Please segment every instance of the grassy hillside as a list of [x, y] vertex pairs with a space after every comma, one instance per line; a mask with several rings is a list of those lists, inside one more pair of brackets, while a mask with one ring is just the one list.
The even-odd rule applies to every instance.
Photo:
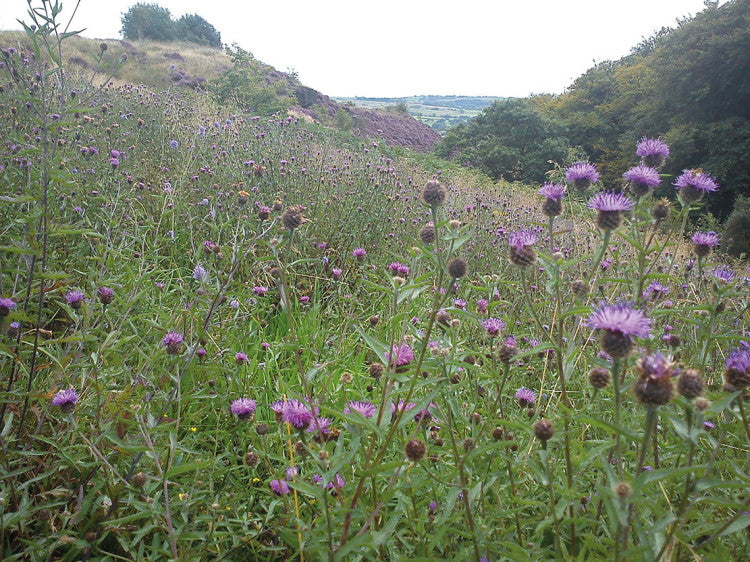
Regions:
[[[669, 206], [641, 186], [636, 194], [588, 193], [580, 180], [537, 188], [499, 182], [434, 157], [303, 119], [304, 111], [261, 115], [219, 103], [199, 88], [90, 81], [82, 66], [67, 72], [26, 48], [0, 46], [0, 489], [0, 558], [14, 560], [549, 560], [709, 560], [740, 560], [749, 549], [750, 423], [745, 395], [750, 385], [747, 273], [715, 255], [716, 233], [697, 233], [688, 241], [687, 220], [711, 194], [689, 189], [680, 206]], [[309, 91], [307, 111], [335, 119], [356, 116]], [[121, 55], [112, 45], [96, 65], [116, 64]], [[50, 38], [41, 25], [33, 35], [37, 46]]]

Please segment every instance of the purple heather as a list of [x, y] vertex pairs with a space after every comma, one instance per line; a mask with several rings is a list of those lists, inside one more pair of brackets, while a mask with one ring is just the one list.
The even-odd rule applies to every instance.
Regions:
[[559, 200], [566, 194], [566, 188], [564, 185], [547, 182], [539, 189], [538, 193], [548, 199]]

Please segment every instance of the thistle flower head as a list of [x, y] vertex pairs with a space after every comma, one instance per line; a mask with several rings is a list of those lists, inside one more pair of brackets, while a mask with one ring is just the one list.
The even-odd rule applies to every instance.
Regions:
[[509, 245], [516, 250], [520, 251], [532, 245], [538, 241], [538, 236], [533, 232], [529, 230], [523, 230], [521, 231], [512, 232], [508, 237]]
[[290, 489], [288, 484], [286, 480], [280, 479], [274, 479], [269, 482], [269, 486], [274, 493], [278, 495], [286, 495], [290, 493]]
[[482, 322], [482, 326], [486, 332], [489, 336], [494, 337], [498, 335], [501, 331], [505, 330], [506, 326], [504, 322], [500, 319], [494, 318], [487, 318]]
[[610, 191], [604, 191], [596, 194], [591, 198], [588, 204], [589, 208], [601, 211], [626, 211], [631, 209], [633, 205], [632, 200], [623, 194]]
[[282, 413], [282, 420], [285, 422], [298, 429], [305, 429], [309, 427], [313, 420], [313, 414], [302, 402], [296, 399], [292, 399], [284, 403]]
[[516, 399], [522, 407], [530, 406], [534, 404], [536, 400], [536, 394], [532, 390], [522, 387], [516, 391], [515, 396]]
[[587, 189], [593, 184], [597, 182], [599, 178], [599, 174], [594, 165], [587, 162], [576, 162], [565, 170], [565, 180], [574, 184], [576, 188], [583, 191]]
[[344, 409], [344, 413], [349, 414], [355, 412], [361, 415], [366, 418], [370, 418], [374, 416], [376, 412], [376, 408], [371, 402], [367, 401], [350, 401]]
[[3, 318], [9, 314], [10, 310], [14, 309], [18, 305], [15, 301], [9, 298], [0, 298], [0, 318]]
[[683, 174], [679, 176], [673, 184], [678, 191], [682, 200], [688, 203], [696, 201], [700, 199], [706, 194], [718, 190], [718, 184], [714, 178], [700, 170], [687, 169], [689, 170], [684, 170]]
[[52, 405], [61, 408], [62, 412], [68, 413], [73, 410], [79, 398], [79, 396], [75, 389], [70, 388], [65, 390], [61, 390], [52, 398]]
[[617, 332], [627, 336], [646, 338], [650, 335], [651, 320], [645, 316], [643, 312], [635, 308], [630, 304], [624, 301], [619, 301], [613, 304], [602, 302], [595, 308], [592, 314], [587, 321], [587, 325], [592, 328], [613, 332]]
[[658, 186], [661, 181], [661, 179], [657, 170], [644, 164], [642, 164], [628, 170], [623, 174], [623, 178], [627, 181], [631, 192], [638, 197], [645, 195], [652, 189]]
[[731, 351], [729, 356], [725, 361], [725, 368], [724, 378], [726, 383], [737, 389], [744, 389], [750, 386], [750, 348], [746, 347], [741, 347]]
[[713, 231], [709, 231], [707, 232], [698, 232], [694, 233], [691, 237], [691, 241], [695, 244], [699, 246], [704, 246], [709, 248], [713, 248], [719, 244], [719, 236]]
[[671, 378], [675, 372], [675, 364], [671, 357], [665, 356], [662, 352], [640, 357], [636, 364], [636, 369], [641, 377], [634, 383], [633, 391], [637, 399], [646, 406], [656, 406], [668, 403], [675, 396]]
[[548, 199], [559, 200], [566, 194], [566, 187], [562, 184], [556, 184], [551, 182], [547, 182], [539, 189], [538, 193], [544, 197]]
[[[391, 353], [386, 352], [385, 356], [389, 361], [389, 363], [394, 363], [398, 367], [408, 365], [414, 358], [414, 352], [408, 344], [403, 343], [398, 346], [394, 345], [392, 348]], [[391, 359], [391, 354], [393, 355], [393, 359]]]
[[173, 331], [169, 331], [163, 338], [161, 343], [163, 347], [165, 347], [168, 354], [175, 355], [180, 353], [184, 340], [182, 336], [178, 333]]
[[247, 398], [241, 398], [233, 401], [231, 404], [230, 410], [242, 420], [250, 418], [256, 409], [256, 403], [254, 400]]
[[644, 136], [637, 145], [636, 154], [642, 158], [653, 156], [658, 156], [665, 158], [669, 156], [670, 150], [667, 144], [659, 138], [655, 139], [649, 139]]

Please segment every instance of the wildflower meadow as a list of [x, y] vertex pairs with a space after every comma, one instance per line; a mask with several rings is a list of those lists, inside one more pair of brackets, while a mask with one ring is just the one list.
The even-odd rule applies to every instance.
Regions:
[[[721, 179], [684, 161], [680, 177], [659, 173], [671, 150], [660, 138], [642, 138], [617, 185], [601, 185], [595, 161], [556, 167], [542, 187], [483, 181], [448, 163], [311, 124], [287, 113], [264, 116], [212, 106], [199, 91], [153, 91], [144, 86], [117, 84], [94, 69], [67, 71], [64, 55], [68, 35], [52, 0], [41, 0], [19, 43], [0, 48], [0, 558], [10, 560], [741, 560], [750, 555], [750, 449], [748, 269], [720, 253], [722, 234], [695, 227], [706, 199], [722, 196]], [[104, 44], [97, 56], [111, 67], [133, 63]], [[653, 194], [666, 184], [672, 197]]]

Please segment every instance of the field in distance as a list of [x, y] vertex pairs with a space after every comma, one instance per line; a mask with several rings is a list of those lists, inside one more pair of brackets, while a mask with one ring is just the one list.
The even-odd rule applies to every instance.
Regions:
[[447, 96], [426, 95], [418, 96], [385, 98], [365, 97], [338, 97], [332, 98], [341, 103], [351, 103], [360, 107], [372, 109], [391, 109], [395, 111], [407, 112], [414, 117], [441, 132], [445, 131], [459, 123], [466, 121], [476, 116], [486, 107], [490, 105], [495, 101], [504, 98], [485, 96]]

